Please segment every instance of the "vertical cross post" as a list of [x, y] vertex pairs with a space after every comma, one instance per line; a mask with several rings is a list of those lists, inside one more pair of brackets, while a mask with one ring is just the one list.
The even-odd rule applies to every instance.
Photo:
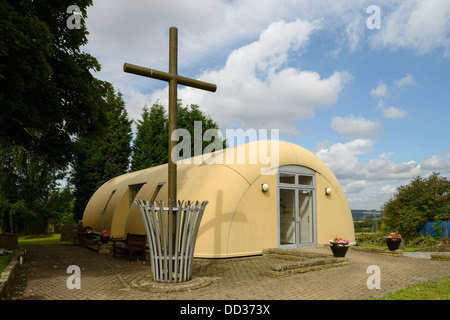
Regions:
[[178, 69], [177, 71], [178, 63], [177, 59], [178, 41], [178, 33], [176, 27], [171, 27], [169, 30], [169, 74], [171, 75], [171, 79], [169, 83], [169, 116], [168, 114], [169, 122], [169, 139], [168, 143], [169, 147], [168, 164], [168, 185], [169, 205], [171, 200], [175, 207], [177, 200], [177, 166], [176, 159], [172, 159], [172, 151], [175, 146], [175, 143], [172, 139], [172, 135], [177, 127], [177, 77]]

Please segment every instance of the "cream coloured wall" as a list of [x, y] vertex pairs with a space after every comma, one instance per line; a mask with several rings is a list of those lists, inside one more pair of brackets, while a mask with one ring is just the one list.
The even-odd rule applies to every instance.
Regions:
[[[341, 237], [350, 240], [352, 244], [355, 242], [355, 238], [352, 218], [350, 208], [340, 185], [336, 186], [336, 181], [331, 182], [322, 175], [316, 173], [317, 206], [317, 222], [318, 244], [322, 245], [326, 244], [337, 235]], [[325, 195], [325, 189], [329, 187], [331, 190], [331, 195]]]
[[[277, 174], [261, 176], [253, 182], [242, 196], [238, 204], [232, 220], [232, 224], [227, 238], [228, 248], [227, 252], [229, 256], [241, 256], [261, 254], [262, 250], [266, 248], [273, 248], [277, 247], [277, 239], [278, 235], [277, 230]], [[268, 192], [261, 192], [261, 185], [266, 182], [269, 186]]]

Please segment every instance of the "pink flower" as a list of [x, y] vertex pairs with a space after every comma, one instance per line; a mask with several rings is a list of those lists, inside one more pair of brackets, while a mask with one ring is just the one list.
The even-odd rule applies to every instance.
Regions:
[[384, 237], [387, 238], [402, 238], [402, 237], [401, 235], [394, 232], [392, 232], [387, 236]]
[[334, 239], [335, 240], [330, 240], [330, 243], [346, 244], [348, 244], [350, 241], [346, 239], [344, 239], [340, 237], [337, 234]]

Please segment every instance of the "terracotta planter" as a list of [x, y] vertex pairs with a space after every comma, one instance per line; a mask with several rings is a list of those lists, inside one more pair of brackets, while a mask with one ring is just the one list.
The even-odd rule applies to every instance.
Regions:
[[386, 238], [386, 243], [390, 251], [394, 251], [399, 249], [401, 242], [401, 238]]
[[349, 247], [347, 243], [347, 245], [341, 244], [332, 244], [334, 243], [330, 244], [330, 247], [335, 257], [345, 257]]

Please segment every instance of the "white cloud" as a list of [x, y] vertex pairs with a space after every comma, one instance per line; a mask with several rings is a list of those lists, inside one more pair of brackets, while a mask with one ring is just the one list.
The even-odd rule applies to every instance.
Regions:
[[366, 31], [364, 28], [361, 28], [361, 25], [364, 25], [365, 23], [362, 16], [356, 15], [355, 15], [353, 21], [349, 21], [346, 26], [345, 28], [345, 32], [346, 38], [348, 44], [349, 50], [352, 53], [359, 49], [360, 45], [360, 41]]
[[422, 161], [422, 165], [423, 169], [428, 170], [438, 171], [445, 174], [450, 174], [450, 152], [445, 152], [445, 153], [437, 155], [433, 155], [429, 157]]
[[365, 179], [364, 173], [365, 171], [365, 164], [360, 162], [357, 157], [357, 155], [366, 154], [372, 151], [375, 141], [371, 139], [356, 139], [345, 143], [336, 143], [327, 148], [319, 150], [316, 154], [322, 161], [324, 161], [337, 177], [339, 179], [345, 179], [350, 178], [358, 180]]
[[348, 194], [354, 193], [358, 193], [365, 189], [367, 186], [367, 182], [364, 180], [355, 180], [357, 181], [352, 181], [346, 184], [343, 188], [345, 193]]
[[[240, 117], [241, 123], [236, 125], [255, 127], [280, 127], [286, 134], [293, 135], [300, 133], [291, 120], [293, 116], [302, 119], [313, 116], [315, 108], [331, 106], [335, 103], [342, 86], [350, 76], [344, 72], [336, 72], [325, 78], [313, 70], [301, 70], [297, 67], [283, 69], [291, 52], [298, 48], [297, 58], [305, 48], [312, 31], [321, 28], [327, 32], [339, 34], [343, 27], [346, 31], [342, 45], [348, 45], [353, 52], [357, 49], [361, 38], [366, 30], [358, 27], [364, 24], [365, 14], [360, 9], [364, 4], [348, 0], [336, 2], [330, 0], [322, 2], [289, 0], [285, 1], [269, 0], [257, 4], [250, 0], [228, 1], [214, 0], [184, 1], [178, 0], [156, 1], [132, 0], [125, 2], [117, 0], [98, 0], [89, 8], [86, 21], [89, 32], [87, 50], [97, 58], [103, 68], [95, 77], [109, 81], [127, 97], [135, 90], [142, 92], [153, 92], [164, 87], [161, 82], [131, 75], [124, 75], [122, 69], [124, 61], [163, 71], [167, 70], [168, 44], [168, 28], [173, 25], [179, 28], [179, 70], [184, 76], [208, 79], [218, 84], [219, 89], [214, 96], [214, 106], [207, 107], [210, 114], [223, 118], [222, 126], [227, 126], [233, 116]], [[180, 88], [179, 93], [185, 97], [196, 96], [196, 104], [213, 103], [210, 98], [192, 90]], [[267, 26], [283, 19], [294, 22], [296, 28], [274, 29], [277, 34], [271, 34]], [[282, 110], [279, 121], [262, 119], [262, 114], [267, 113], [268, 118], [274, 115], [261, 104]], [[258, 47], [269, 51], [263, 55], [257, 51]], [[130, 115], [140, 111], [143, 106], [130, 111]], [[256, 54], [252, 61], [248, 59], [252, 51]], [[243, 95], [243, 89], [249, 89], [249, 95]], [[227, 66], [221, 62], [228, 56]], [[261, 37], [265, 28], [267, 39]], [[238, 44], [240, 48], [229, 54]], [[299, 20], [312, 22], [299, 24]], [[189, 70], [194, 66], [196, 71]], [[165, 94], [155, 94], [159, 97]]]
[[371, 95], [378, 98], [386, 98], [388, 95], [388, 89], [386, 84], [382, 83], [380, 83], [376, 88], [371, 90]]
[[399, 163], [395, 163], [390, 160], [376, 158], [378, 159], [371, 159], [365, 166], [366, 170], [364, 174], [368, 179], [377, 180], [402, 179], [407, 179], [420, 174], [421, 170], [420, 164], [418, 164], [413, 160], [405, 162]]
[[368, 210], [373, 209], [379, 210], [382, 204], [389, 200], [391, 196], [395, 194], [397, 187], [390, 184], [380, 186], [375, 183], [367, 184], [363, 192], [356, 193], [352, 194], [350, 193], [347, 197], [351, 208], [358, 209], [364, 209]]
[[333, 172], [340, 182], [346, 194], [351, 208], [358, 209], [377, 209], [394, 194], [398, 186], [406, 184], [414, 177], [424, 173], [421, 166], [414, 161], [410, 161], [398, 163], [388, 160], [392, 153], [383, 153], [379, 157], [363, 162], [358, 157], [363, 155], [367, 157], [374, 149], [375, 141], [372, 139], [355, 139], [346, 143], [336, 143], [315, 153]]
[[[131, 89], [125, 92], [123, 92], [124, 98], [127, 102], [126, 106], [127, 106], [128, 115], [130, 119], [140, 119], [145, 106], [151, 107], [151, 99], [150, 95], [143, 94], [139, 91]], [[133, 132], [136, 125], [136, 121], [133, 124]]]
[[380, 127], [380, 123], [378, 122], [365, 119], [361, 116], [357, 117], [351, 115], [346, 117], [342, 117], [338, 116], [333, 118], [331, 123], [331, 127], [338, 132], [338, 134], [345, 137], [362, 138], [372, 138], [378, 136], [378, 128]]
[[314, 150], [310, 150], [314, 153], [319, 152], [321, 150], [326, 148], [330, 143], [330, 141], [329, 140], [325, 140], [320, 142], [312, 149]]
[[[200, 75], [199, 79], [217, 84], [217, 92], [211, 93], [187, 87], [178, 89], [179, 98], [190, 103], [198, 104], [217, 121], [222, 129], [231, 127], [280, 129], [280, 133], [293, 136], [299, 134], [294, 121], [300, 119], [305, 119], [313, 116], [316, 109], [320, 107], [329, 107], [335, 103], [344, 84], [350, 78], [346, 72], [334, 72], [329, 78], [322, 78], [316, 71], [309, 71], [287, 66], [287, 58], [292, 51], [299, 55], [306, 46], [313, 31], [319, 28], [315, 23], [299, 20], [291, 22], [279, 21], [271, 24], [261, 33], [258, 40], [234, 50], [229, 56], [224, 67], [219, 70], [206, 71]], [[153, 96], [154, 100], [158, 99], [162, 102], [167, 101], [167, 89], [156, 92]]]
[[[336, 102], [342, 86], [349, 77], [348, 73], [338, 71], [325, 78], [313, 70], [302, 70], [298, 67], [286, 68], [287, 57], [298, 48], [297, 57], [305, 50], [309, 37], [319, 28], [328, 34], [344, 34], [336, 39], [337, 46], [346, 46], [351, 53], [359, 49], [363, 39], [373, 34], [375, 38], [365, 39], [377, 42], [380, 48], [392, 47], [389, 34], [403, 35], [407, 30], [404, 26], [395, 24], [395, 17], [400, 16], [412, 26], [423, 20], [428, 22], [435, 17], [419, 13], [422, 9], [436, 14], [436, 20], [424, 27], [428, 30], [426, 38], [419, 33], [420, 39], [448, 39], [446, 29], [439, 28], [450, 6], [441, 1], [442, 12], [436, 10], [436, 6], [423, 4], [417, 1], [406, 1], [407, 4], [393, 5], [388, 1], [381, 1], [382, 29], [376, 32], [368, 32], [365, 25], [367, 3], [363, 1], [326, 1], [322, 2], [289, 0], [285, 1], [268, 0], [257, 4], [250, 0], [233, 1], [205, 0], [190, 2], [178, 0], [156, 1], [132, 0], [125, 2], [117, 0], [98, 0], [88, 11], [87, 25], [89, 32], [87, 50], [97, 57], [103, 69], [96, 77], [109, 81], [126, 96], [130, 96], [132, 91], [149, 92], [161, 89], [164, 85], [158, 82], [131, 75], [124, 76], [122, 69], [124, 61], [164, 71], [168, 68], [168, 28], [173, 25], [179, 27], [179, 70], [186, 76], [207, 79], [218, 84], [219, 88], [213, 99], [191, 89], [180, 89], [180, 98], [194, 97], [197, 105], [212, 104], [205, 107], [210, 114], [221, 119], [221, 126], [228, 126], [235, 118], [241, 121], [233, 124], [248, 127], [270, 127], [283, 129], [283, 134], [296, 135], [299, 131], [293, 122], [293, 117], [304, 119], [313, 116], [317, 107], [330, 107]], [[273, 21], [299, 19], [293, 22], [297, 28], [278, 29], [272, 24], [272, 31], [277, 32], [278, 41], [267, 26]], [[386, 98], [389, 92], [386, 84], [381, 84], [371, 92], [377, 98]], [[197, 74], [185, 74], [183, 68], [191, 68], [202, 62]], [[269, 108], [280, 109], [278, 121]], [[407, 84], [408, 75], [397, 84]], [[143, 106], [136, 110], [130, 110], [130, 115], [140, 111]], [[229, 54], [238, 43], [240, 48]], [[227, 64], [223, 66], [224, 57], [228, 56]], [[263, 119], [264, 112], [272, 120]], [[258, 49], [269, 50], [262, 54]], [[249, 90], [247, 95], [243, 95], [244, 89]]]
[[436, 48], [442, 48], [445, 54], [450, 48], [449, 28], [450, 24], [450, 2], [447, 0], [431, 0], [427, 1], [417, 0], [408, 0], [399, 2], [388, 2], [381, 9], [381, 28], [380, 32], [374, 33], [370, 40], [373, 47], [379, 49], [383, 48], [400, 49], [410, 49], [419, 54], [425, 54]]
[[[102, 66], [101, 77], [110, 80], [114, 78], [120, 86], [130, 87], [129, 81], [120, 81], [124, 61], [164, 71], [167, 67], [169, 27], [176, 26], [179, 31], [179, 65], [188, 66], [198, 63], [216, 66], [222, 63], [224, 53], [226, 54], [238, 44], [252, 41], [258, 37], [261, 31], [274, 21], [285, 19], [292, 20], [302, 17], [311, 21], [322, 18], [324, 12], [335, 14], [332, 7], [325, 7], [325, 11], [312, 2], [285, 1], [281, 3], [276, 0], [267, 0], [257, 4], [251, 0], [228, 1], [216, 0], [198, 0], [194, 1], [176, 0], [155, 1], [143, 0], [95, 0], [93, 6], [88, 7], [86, 22], [89, 33], [86, 49], [98, 59]], [[134, 89], [143, 81], [134, 81]]]
[[396, 163], [386, 158], [384, 152], [380, 157], [364, 162], [360, 161], [357, 156], [363, 154], [369, 154], [373, 149], [375, 141], [371, 139], [356, 139], [345, 143], [337, 143], [332, 145], [328, 148], [325, 148], [315, 153], [319, 158], [326, 163], [339, 179], [366, 180], [380, 181], [389, 180], [409, 179], [421, 173], [421, 166], [412, 160], [400, 163]]
[[405, 75], [406, 76], [402, 78], [394, 81], [394, 84], [399, 87], [404, 87], [410, 85], [415, 85], [415, 83], [412, 75], [408, 73]]
[[[406, 117], [408, 114], [408, 112], [398, 108], [392, 106], [385, 108], [385, 101], [389, 96], [389, 90], [387, 85], [382, 82], [375, 88], [371, 90], [371, 95], [375, 97], [380, 99], [377, 108], [381, 110], [384, 118], [389, 119], [397, 118], [397, 119]], [[411, 74], [407, 73], [404, 77], [396, 80], [394, 80], [394, 93], [407, 86], [412, 86], [416, 84]]]
[[397, 188], [397, 187], [390, 185], [385, 185], [379, 189], [379, 193], [382, 194], [387, 195], [391, 195], [395, 193]]
[[338, 2], [330, 0], [318, 1], [308, 1], [288, 0], [284, 1], [270, 0], [256, 3], [251, 0], [228, 1], [210, 0], [187, 1], [181, 0], [150, 1], [145, 0], [96, 0], [88, 10], [86, 22], [89, 32], [87, 50], [97, 58], [103, 67], [98, 77], [112, 82], [124, 91], [130, 88], [144, 90], [146, 82], [135, 79], [123, 79], [122, 68], [124, 61], [161, 70], [167, 69], [168, 43], [168, 30], [171, 25], [179, 27], [179, 42], [180, 64], [187, 66], [201, 62], [206, 67], [218, 67], [231, 48], [243, 43], [255, 40], [263, 29], [272, 22], [283, 19], [290, 21], [298, 18], [310, 21], [320, 21], [322, 29], [329, 34], [336, 35], [337, 53], [345, 46], [351, 52], [355, 51], [364, 43], [373, 43], [374, 48], [411, 48], [419, 52], [428, 51], [437, 47], [443, 47], [445, 52], [450, 52], [449, 26], [450, 2], [446, 0], [423, 1], [415, 0], [402, 1], [400, 4], [385, 0], [380, 0], [378, 4], [381, 8], [382, 28], [373, 33], [366, 29], [365, 20], [369, 17], [365, 10], [368, 6], [367, 1], [343, 0]]
[[409, 113], [405, 111], [391, 106], [391, 107], [386, 108], [382, 108], [382, 110], [384, 118], [403, 118], [407, 116], [408, 114]]
[[[353, 168], [358, 168], [362, 171], [358, 173], [344, 175], [338, 171], [337, 176], [341, 183], [346, 194], [351, 208], [366, 209], [379, 209], [382, 204], [389, 200], [390, 197], [394, 195], [399, 186], [409, 184], [411, 179], [419, 175], [425, 177], [432, 171], [440, 172], [443, 176], [450, 175], [450, 152], [445, 152], [438, 155], [433, 155], [423, 160], [420, 165], [413, 161], [402, 163], [394, 163], [387, 159], [390, 155], [382, 154], [379, 158], [370, 160], [368, 163], [351, 163]], [[341, 156], [335, 151], [330, 154], [325, 153], [329, 158]], [[341, 146], [341, 151], [351, 151], [355, 148]], [[338, 167], [336, 163], [332, 163], [332, 169], [336, 170]], [[351, 159], [350, 155], [345, 159]]]

